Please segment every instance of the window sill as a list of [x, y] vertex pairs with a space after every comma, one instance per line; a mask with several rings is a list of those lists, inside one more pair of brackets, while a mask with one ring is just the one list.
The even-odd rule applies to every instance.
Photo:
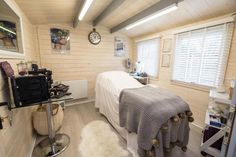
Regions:
[[13, 52], [8, 51], [0, 50], [0, 58], [3, 59], [24, 59], [25, 55], [21, 53]]
[[152, 81], [159, 81], [159, 77], [157, 76], [149, 76], [149, 79]]
[[182, 81], [171, 80], [171, 85], [175, 85], [180, 86], [187, 88], [188, 88], [201, 91], [205, 92], [209, 92], [211, 88], [211, 87], [206, 86], [202, 85], [201, 85], [190, 83], [180, 82]]

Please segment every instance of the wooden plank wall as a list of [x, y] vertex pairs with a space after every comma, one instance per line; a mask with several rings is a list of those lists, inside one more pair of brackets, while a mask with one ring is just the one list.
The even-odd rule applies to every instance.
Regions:
[[[175, 44], [173, 32], [177, 30], [197, 25], [198, 24], [202, 24], [216, 19], [220, 19], [224, 17], [218, 17], [220, 18], [216, 18], [205, 21], [203, 21], [189, 25], [169, 30], [162, 32], [153, 33], [145, 36], [138, 37], [134, 39], [135, 41], [148, 38], [157, 36], [161, 37], [161, 55], [159, 56], [162, 56], [162, 51], [163, 43], [164, 39], [169, 38], [167, 39], [172, 39], [171, 63], [171, 65], [169, 68], [163, 67], [161, 67], [161, 63], [162, 59], [160, 57], [160, 63], [158, 66], [159, 70], [159, 74], [158, 78], [154, 79], [151, 79], [151, 83], [155, 84], [161, 87], [169, 90], [172, 91], [183, 98], [190, 106], [194, 114], [195, 122], [193, 123], [203, 129], [204, 125], [205, 113], [209, 103], [209, 90], [205, 90], [200, 88], [194, 88], [191, 86], [189, 86], [172, 82], [171, 83], [172, 74], [173, 56], [174, 44]], [[235, 79], [236, 79], [236, 24], [235, 26], [235, 30], [233, 36], [232, 44], [229, 57], [227, 69], [225, 77], [225, 84], [227, 89], [228, 89], [230, 80]], [[134, 45], [133, 58], [136, 59], [136, 42]]]
[[[102, 41], [97, 45], [92, 45], [88, 40], [88, 33], [94, 28], [90, 25], [85, 23], [79, 23], [78, 27], [74, 29], [71, 25], [67, 24], [40, 25], [36, 26], [38, 34], [39, 52], [40, 50], [41, 65], [46, 68], [53, 70], [53, 76], [54, 80], [76, 80], [83, 79], [88, 80], [89, 88], [89, 98], [94, 98], [94, 92], [95, 82], [97, 74], [104, 71], [113, 70], [124, 70], [124, 62], [126, 58], [130, 56], [133, 47], [132, 42], [129, 38], [121, 34], [111, 34], [107, 28], [100, 26], [95, 28], [101, 35]], [[66, 54], [62, 55], [53, 53], [51, 48], [50, 37], [50, 29], [51, 27], [61, 28], [70, 30], [70, 54]], [[114, 57], [114, 36], [124, 37], [126, 41], [126, 45], [127, 53], [125, 57]]]
[[[13, 125], [11, 128], [9, 125], [6, 119], [3, 126], [7, 126], [2, 130], [0, 130], [0, 139], [1, 143], [0, 150], [0, 157], [27, 157], [32, 148], [34, 141], [32, 128], [31, 121], [31, 116], [32, 108], [25, 108], [23, 109], [14, 110], [13, 113]], [[38, 55], [35, 48], [35, 29], [24, 14], [17, 6], [17, 4], [12, 1], [16, 7], [17, 7], [20, 12], [23, 18], [24, 37], [25, 47], [25, 60], [29, 61], [30, 60], [35, 60], [37, 61], [39, 56]], [[0, 72], [0, 101], [3, 101], [5, 98], [6, 86], [2, 75]], [[17, 72], [16, 64], [20, 62], [22, 60], [18, 59], [0, 59], [0, 62], [5, 61], [7, 60], [13, 67], [15, 71], [16, 74]], [[2, 107], [0, 107], [0, 116], [5, 116], [7, 115], [6, 108]]]
[[234, 79], [236, 79], [236, 22], [235, 24], [233, 38], [231, 45], [230, 55], [229, 56], [227, 68], [226, 74], [225, 81], [226, 86], [229, 87], [230, 85], [230, 81]]
[[[95, 46], [89, 43], [88, 38], [88, 33], [92, 30], [92, 26], [84, 23], [80, 23], [79, 27], [75, 29], [69, 24], [44, 25], [34, 26], [30, 23], [23, 13], [22, 11], [23, 20], [25, 51], [25, 59], [0, 59], [0, 61], [8, 61], [13, 67], [16, 74], [17, 72], [16, 64], [23, 60], [29, 61], [31, 60], [36, 61], [44, 67], [53, 70], [53, 77], [57, 80], [67, 80], [86, 79], [89, 83], [89, 98], [94, 98], [94, 92], [95, 80], [98, 73], [109, 70], [125, 70], [124, 65], [124, 60], [130, 56], [133, 47], [132, 42], [129, 38], [121, 34], [110, 34], [109, 29], [102, 27], [97, 27], [97, 31], [101, 34], [102, 40], [100, 44]], [[13, 115], [13, 127], [8, 126], [7, 121], [4, 124], [6, 128], [0, 131], [0, 137], [2, 145], [0, 147], [0, 157], [24, 157], [28, 156], [33, 146], [34, 139], [31, 122], [31, 115], [33, 108], [26, 108], [22, 109], [14, 110]], [[52, 27], [65, 28], [70, 30], [70, 34], [71, 50], [69, 55], [64, 55], [52, 54], [50, 40], [50, 28]], [[125, 57], [114, 57], [114, 36], [125, 37], [127, 44], [127, 53]], [[0, 73], [0, 100], [2, 101], [7, 98], [4, 93], [6, 93], [6, 85], [3, 77]], [[0, 116], [6, 116], [7, 112], [6, 108], [0, 107]]]

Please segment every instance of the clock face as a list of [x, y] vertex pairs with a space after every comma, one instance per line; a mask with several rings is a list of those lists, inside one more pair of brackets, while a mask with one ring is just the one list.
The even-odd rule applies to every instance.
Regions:
[[95, 45], [99, 44], [101, 40], [101, 37], [99, 33], [97, 32], [95, 31], [97, 30], [92, 30], [94, 31], [90, 32], [88, 37], [90, 42]]

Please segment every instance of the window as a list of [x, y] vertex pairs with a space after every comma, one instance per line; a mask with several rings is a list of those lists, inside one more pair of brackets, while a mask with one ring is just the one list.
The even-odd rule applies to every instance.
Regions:
[[143, 66], [143, 68], [142, 70], [148, 74], [148, 75], [156, 77], [158, 74], [158, 64], [159, 58], [160, 42], [160, 38], [156, 38], [154, 39], [142, 41], [137, 43], [137, 61], [140, 61]]
[[233, 23], [225, 23], [227, 24], [222, 24], [205, 28], [194, 30], [187, 32], [181, 33], [176, 35], [176, 43], [174, 64], [173, 71], [173, 80], [181, 81], [183, 82], [201, 85], [212, 87], [217, 87], [223, 84], [226, 66], [232, 37], [233, 27]]
[[10, 2], [4, 1], [0, 1], [0, 7], [1, 5], [0, 14], [0, 58], [22, 58], [24, 57], [23, 46], [23, 36], [24, 34], [22, 28], [22, 19], [18, 11], [12, 6]]

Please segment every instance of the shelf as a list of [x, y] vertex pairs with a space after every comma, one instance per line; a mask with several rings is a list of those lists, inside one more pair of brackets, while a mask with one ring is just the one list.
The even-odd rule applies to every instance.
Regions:
[[221, 151], [211, 146], [214, 144], [214, 143], [223, 137], [224, 137], [225, 131], [225, 127], [223, 128], [221, 128], [217, 133], [212, 136], [207, 140], [204, 143], [203, 140], [203, 136], [205, 135], [202, 135], [202, 139], [200, 149], [201, 151], [206, 153], [215, 157], [220, 157]]
[[[202, 135], [202, 140], [200, 150], [205, 153], [215, 157], [220, 157], [221, 155], [221, 151], [217, 149], [212, 147], [213, 144], [217, 141], [223, 137], [224, 137], [225, 133], [226, 125], [221, 123], [222, 125], [221, 127], [215, 126], [211, 124], [210, 123], [210, 111], [208, 110], [207, 109], [205, 117], [205, 121], [206, 127], [211, 127], [219, 130], [219, 131], [204, 142], [203, 141], [203, 136], [205, 135]], [[209, 97], [215, 102], [213, 107], [218, 107], [219, 104], [223, 108], [227, 106], [223, 106], [220, 104], [229, 105], [231, 104], [231, 100], [229, 100], [229, 96], [228, 93], [220, 93], [215, 89], [211, 90], [210, 89]]]
[[231, 104], [231, 100], [229, 98], [229, 94], [227, 93], [220, 93], [215, 90], [210, 90], [210, 92], [209, 97], [214, 100], [214, 101], [219, 103], [226, 104], [230, 105]]
[[215, 157], [220, 157], [221, 151], [217, 149], [212, 147], [208, 147], [205, 151], [207, 153], [214, 156]]
[[218, 127], [210, 124], [210, 118], [208, 110], [206, 111], [205, 120], [205, 124], [209, 126], [217, 129], [221, 129], [225, 127], [226, 126]]
[[29, 107], [37, 105], [51, 103], [60, 101], [64, 101], [73, 99], [74, 98], [70, 95], [66, 96], [64, 96], [60, 98], [56, 99], [57, 98], [49, 99], [49, 100], [36, 103], [33, 103], [28, 105], [15, 107], [11, 107], [11, 109], [16, 109], [20, 108]]

